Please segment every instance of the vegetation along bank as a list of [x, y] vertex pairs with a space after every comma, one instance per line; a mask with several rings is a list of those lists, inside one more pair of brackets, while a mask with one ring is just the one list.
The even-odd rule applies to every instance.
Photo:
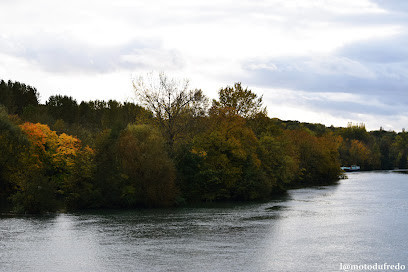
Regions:
[[199, 90], [189, 90], [188, 82], [176, 81], [162, 74], [156, 79], [141, 78], [133, 83], [138, 103], [99, 100], [77, 102], [74, 98], [60, 95], [51, 96], [43, 105], [39, 101], [39, 94], [35, 88], [18, 82], [0, 81], [0, 210], [21, 213], [35, 213], [96, 208], [123, 208], [172, 206], [200, 202], [227, 201], [243, 201], [267, 199], [290, 188], [327, 184], [337, 180], [341, 174], [340, 165], [360, 165], [362, 170], [407, 168], [408, 142], [408, 133], [380, 130], [367, 132], [364, 125], [350, 125], [344, 128], [269, 118], [259, 96], [239, 83], [220, 89], [218, 99], [211, 101]]

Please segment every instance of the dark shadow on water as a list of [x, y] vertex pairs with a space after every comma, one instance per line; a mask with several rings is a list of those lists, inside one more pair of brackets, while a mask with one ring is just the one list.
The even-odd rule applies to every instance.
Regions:
[[395, 170], [390, 171], [394, 173], [404, 174], [408, 174], [408, 169], [397, 169]]
[[265, 215], [255, 216], [242, 219], [244, 220], [252, 221], [267, 220], [273, 220], [281, 218], [281, 216], [277, 214], [272, 214], [274, 215]]
[[43, 220], [47, 220], [56, 218], [59, 214], [60, 213], [56, 213], [38, 214], [20, 214], [4, 212], [5, 213], [0, 213], [0, 221], [1, 219], [20, 218], [32, 219]]
[[286, 208], [286, 206], [276, 205], [274, 206], [272, 206], [265, 209], [265, 210], [270, 211], [276, 211], [281, 210]]

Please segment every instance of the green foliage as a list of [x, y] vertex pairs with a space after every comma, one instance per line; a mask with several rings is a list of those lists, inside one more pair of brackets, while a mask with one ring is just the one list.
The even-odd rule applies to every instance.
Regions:
[[275, 190], [283, 189], [284, 188], [295, 179], [298, 172], [298, 161], [295, 152], [295, 150], [288, 140], [284, 135], [277, 137], [276, 136], [264, 135], [260, 141], [260, 147], [259, 151], [262, 164], [262, 168], [269, 182], [273, 187], [277, 187]]
[[13, 204], [13, 211], [17, 213], [24, 213], [35, 214], [55, 211], [58, 207], [56, 196], [56, 183], [47, 177], [43, 169], [36, 167], [32, 157], [27, 157], [25, 160], [25, 169], [19, 169], [13, 174], [13, 178], [16, 188], [17, 188], [15, 193], [10, 196]]
[[7, 114], [6, 109], [0, 106], [0, 210], [2, 210], [9, 206], [9, 196], [15, 192], [15, 188], [12, 177], [15, 172], [23, 167], [22, 158], [22, 153], [28, 149], [29, 143], [27, 139], [22, 132], [19, 127], [11, 122]]
[[368, 170], [379, 169], [381, 165], [381, 159], [380, 140], [376, 139], [374, 135], [367, 132], [365, 128], [364, 124], [356, 125], [349, 123], [348, 128], [343, 128], [338, 131], [338, 134], [341, 135], [344, 140], [340, 146], [339, 151], [342, 165], [358, 165], [364, 170]]
[[20, 126], [30, 143], [29, 148], [21, 154], [21, 168], [15, 170], [10, 178], [15, 186], [15, 192], [11, 196], [15, 210], [19, 212], [39, 213], [53, 211], [60, 207], [72, 208], [87, 207], [86, 199], [90, 199], [89, 192], [93, 186], [92, 180], [93, 164], [93, 150], [88, 147], [82, 147], [79, 139], [63, 133], [59, 135], [47, 126], [42, 124], [25, 123]]
[[292, 144], [294, 145], [299, 163], [299, 172], [297, 176], [297, 183], [303, 185], [313, 185], [326, 184], [337, 180], [340, 174], [340, 162], [338, 156], [338, 149], [341, 139], [329, 134], [321, 137], [317, 137], [304, 130], [295, 130], [287, 132]]
[[56, 209], [54, 189], [54, 184], [46, 177], [44, 168], [38, 164], [39, 156], [33, 150], [32, 145], [20, 128], [11, 122], [7, 116], [4, 109], [0, 109], [0, 201], [2, 208], [8, 207], [12, 204], [12, 209], [16, 212], [23, 213], [39, 213], [45, 211], [50, 211]]
[[45, 105], [38, 105], [38, 92], [33, 88], [17, 82], [0, 82], [0, 101], [5, 107], [0, 109], [0, 209], [12, 209], [17, 212], [39, 213], [61, 209], [73, 210], [91, 208], [120, 208], [169, 206], [185, 202], [263, 199], [292, 187], [326, 184], [338, 179], [341, 165], [359, 164], [363, 170], [379, 169], [408, 168], [408, 135], [405, 131], [398, 133], [383, 130], [367, 132], [364, 125], [350, 125], [345, 128], [326, 127], [322, 125], [268, 118], [262, 104], [262, 98], [238, 83], [220, 90], [218, 100], [214, 100], [211, 109], [207, 111], [207, 99], [200, 90], [189, 90], [187, 81], [179, 82], [162, 74], [155, 78], [142, 78], [134, 83], [137, 96], [145, 108], [134, 103], [98, 100], [78, 103], [71, 97], [58, 95], [50, 97]]
[[73, 123], [77, 121], [79, 116], [78, 115], [78, 105], [76, 100], [71, 97], [59, 95], [54, 95], [56, 96], [50, 96], [46, 104], [48, 110], [50, 115], [52, 115], [54, 118], [61, 119], [65, 122], [69, 123]]
[[119, 169], [119, 164], [117, 154], [116, 144], [121, 131], [118, 129], [107, 129], [98, 134], [96, 138], [95, 149], [96, 149], [95, 160], [96, 167], [95, 174], [95, 184], [96, 188], [95, 193], [95, 199], [93, 205], [96, 208], [121, 207], [121, 200], [123, 184]]
[[196, 136], [191, 146], [189, 146], [190, 150], [184, 149], [178, 163], [179, 173], [181, 173], [180, 183], [183, 195], [189, 200], [211, 201], [224, 200], [246, 200], [263, 198], [268, 196], [271, 191], [271, 185], [265, 177], [261, 169], [261, 163], [258, 157], [257, 150], [259, 145], [258, 140], [252, 130], [246, 126], [245, 119], [237, 115], [231, 115], [228, 110], [221, 108], [220, 109], [212, 108], [211, 114], [205, 127], [207, 128], [204, 132]]
[[166, 151], [164, 138], [160, 134], [158, 130], [148, 125], [129, 125], [121, 134], [118, 141], [118, 154], [121, 170], [121, 177], [126, 180], [126, 185], [121, 196], [128, 206], [144, 206], [148, 207], [169, 206], [174, 203], [176, 194], [175, 179], [175, 168]]
[[266, 108], [262, 108], [262, 97], [263, 96], [259, 97], [253, 92], [247, 88], [243, 88], [240, 82], [234, 84], [234, 87], [230, 87], [228, 86], [219, 90], [219, 100], [213, 100], [213, 107], [218, 108], [223, 108], [228, 109], [231, 113], [247, 118], [256, 116], [259, 112], [266, 112]]
[[395, 140], [394, 147], [396, 149], [397, 157], [396, 162], [396, 166], [401, 169], [407, 169], [408, 167], [408, 132], [404, 131], [397, 135]]
[[349, 123], [347, 127], [347, 128], [342, 129], [341, 134], [341, 135], [344, 139], [357, 140], [363, 142], [368, 142], [370, 137], [369, 133], [367, 132], [364, 124], [354, 125], [351, 123]]
[[0, 84], [0, 103], [7, 108], [10, 114], [17, 114], [21, 115], [25, 107], [32, 106], [37, 106], [39, 103], [38, 99], [39, 95], [36, 89], [30, 86], [16, 82], [8, 81], [7, 83], [1, 79]]

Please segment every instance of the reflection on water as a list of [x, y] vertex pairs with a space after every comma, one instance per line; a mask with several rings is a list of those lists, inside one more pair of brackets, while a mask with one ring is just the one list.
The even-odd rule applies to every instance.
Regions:
[[265, 203], [239, 204], [227, 204], [193, 208], [148, 210], [120, 212], [116, 211], [70, 214], [62, 214], [46, 217], [12, 217], [0, 219], [0, 271], [338, 271], [341, 263], [400, 263], [406, 265], [408, 253], [406, 245], [408, 241], [408, 206], [406, 198], [408, 191], [408, 180], [406, 175], [381, 172], [362, 173], [351, 173], [348, 180], [341, 180], [338, 185], [292, 190], [286, 197]]

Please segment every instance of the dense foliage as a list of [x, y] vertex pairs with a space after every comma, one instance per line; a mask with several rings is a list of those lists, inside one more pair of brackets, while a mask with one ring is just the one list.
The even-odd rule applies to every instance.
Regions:
[[39, 94], [35, 88], [16, 82], [0, 81], [0, 208], [18, 212], [37, 213], [59, 210], [73, 210], [89, 208], [122, 208], [170, 206], [196, 202], [266, 199], [289, 188], [325, 184], [336, 181], [341, 174], [340, 166], [359, 165], [362, 170], [408, 168], [408, 134], [404, 131], [399, 133], [382, 130], [367, 132], [364, 126], [350, 124], [345, 128], [326, 127], [322, 125], [287, 121], [267, 117], [266, 109], [262, 107], [262, 98], [240, 84], [220, 89], [218, 100], [213, 100], [211, 108], [201, 90], [189, 90], [187, 81], [181, 83], [168, 78], [164, 74], [154, 79], [142, 78], [134, 84], [137, 97], [142, 106], [128, 102], [123, 103], [112, 100], [107, 102], [99, 100], [79, 103], [71, 97], [58, 95], [49, 97], [45, 104], [39, 104]]

